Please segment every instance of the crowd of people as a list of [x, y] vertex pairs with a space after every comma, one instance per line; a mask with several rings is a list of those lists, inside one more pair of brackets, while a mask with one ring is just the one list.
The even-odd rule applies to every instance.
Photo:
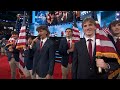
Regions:
[[[108, 58], [104, 57], [100, 58], [96, 58], [96, 29], [97, 29], [96, 25], [96, 21], [92, 18], [85, 18], [82, 23], [82, 28], [84, 33], [84, 37], [79, 40], [80, 41], [75, 42], [72, 35], [73, 33], [73, 29], [69, 28], [68, 27], [65, 31], [65, 37], [64, 37], [60, 40], [59, 49], [59, 53], [62, 57], [61, 61], [62, 79], [68, 79], [68, 74], [72, 75], [71, 76], [71, 79], [108, 79], [109, 74], [114, 71], [120, 68], [119, 61], [118, 62], [116, 58]], [[33, 39], [31, 36], [27, 37], [27, 44], [22, 48], [25, 65], [27, 69], [25, 72], [26, 72], [26, 78], [31, 79], [54, 79], [53, 76], [54, 69], [55, 63], [55, 45], [53, 41], [48, 37], [50, 33], [47, 26], [46, 25], [42, 25], [38, 27], [37, 28], [38, 34], [39, 36]], [[14, 38], [14, 42], [10, 43], [10, 41], [6, 46], [5, 44], [5, 49], [7, 53], [7, 55], [11, 70], [11, 78], [15, 80], [16, 71], [16, 67], [18, 67], [19, 61], [19, 53], [20, 51], [16, 49], [16, 42], [18, 38], [18, 34], [15, 30], [10, 37]], [[112, 36], [108, 35], [109, 41], [111, 41], [113, 44], [118, 55], [119, 57], [120, 55], [120, 20], [116, 21], [115, 19], [115, 21], [111, 22], [109, 26], [110, 31], [112, 34]], [[119, 73], [113, 78], [114, 79], [119, 79]], [[98, 73], [98, 68], [102, 69], [102, 73]]]
[[75, 18], [76, 21], [80, 21], [81, 20], [80, 16], [81, 18], [80, 11], [48, 11], [47, 13], [43, 12], [39, 12], [38, 11], [37, 16], [36, 20], [35, 18], [36, 22], [43, 24], [52, 25], [60, 24], [68, 22], [72, 22]]

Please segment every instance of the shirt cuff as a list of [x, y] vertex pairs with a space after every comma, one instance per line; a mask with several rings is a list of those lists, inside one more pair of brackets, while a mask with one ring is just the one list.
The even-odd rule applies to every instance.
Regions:
[[67, 54], [69, 54], [69, 51], [67, 49]]
[[109, 68], [110, 70], [110, 66], [107, 62], [106, 65], [107, 63], [107, 69], [105, 69], [105, 72], [108, 72]]
[[32, 45], [30, 45], [30, 49], [32, 49]]

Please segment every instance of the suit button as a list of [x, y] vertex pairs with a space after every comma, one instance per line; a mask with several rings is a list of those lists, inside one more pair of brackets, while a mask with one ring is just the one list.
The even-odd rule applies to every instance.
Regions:
[[92, 68], [89, 69], [92, 70]]

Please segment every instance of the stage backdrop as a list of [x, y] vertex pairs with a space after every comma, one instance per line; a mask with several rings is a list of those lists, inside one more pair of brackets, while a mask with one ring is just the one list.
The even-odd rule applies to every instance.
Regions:
[[[32, 35], [37, 36], [38, 34], [38, 32], [36, 32], [36, 28], [40, 25], [47, 25], [47, 18], [46, 18], [48, 15], [50, 11], [32, 11], [32, 23], [29, 25], [30, 29], [30, 33], [32, 33]], [[62, 22], [58, 24], [59, 23], [52, 25], [48, 25], [48, 27], [50, 31], [50, 37], [64, 37], [65, 35], [65, 29], [68, 28], [72, 28], [72, 26], [74, 19], [72, 21]], [[81, 25], [81, 21], [78, 20], [76, 23], [78, 28], [80, 31], [80, 37], [83, 37], [83, 34]], [[71, 15], [72, 13], [71, 12], [73, 11], [68, 11]], [[64, 34], [63, 36], [61, 35]], [[52, 11], [51, 13], [53, 13]]]

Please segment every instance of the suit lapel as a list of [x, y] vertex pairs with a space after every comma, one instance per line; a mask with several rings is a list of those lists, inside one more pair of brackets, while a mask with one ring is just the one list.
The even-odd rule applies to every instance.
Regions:
[[[87, 47], [85, 38], [84, 38], [82, 43], [83, 43], [84, 48], [83, 46], [83, 48], [85, 52], [87, 55], [85, 56], [88, 56], [89, 60], [90, 61], [89, 53]], [[94, 60], [95, 55], [96, 53], [96, 49], [94, 48], [92, 60]], [[96, 45], [96, 44], [95, 43], [95, 45]], [[90, 63], [91, 62], [89, 62], [89, 63]]]
[[42, 47], [41, 50], [47, 45], [48, 45], [48, 38]]

